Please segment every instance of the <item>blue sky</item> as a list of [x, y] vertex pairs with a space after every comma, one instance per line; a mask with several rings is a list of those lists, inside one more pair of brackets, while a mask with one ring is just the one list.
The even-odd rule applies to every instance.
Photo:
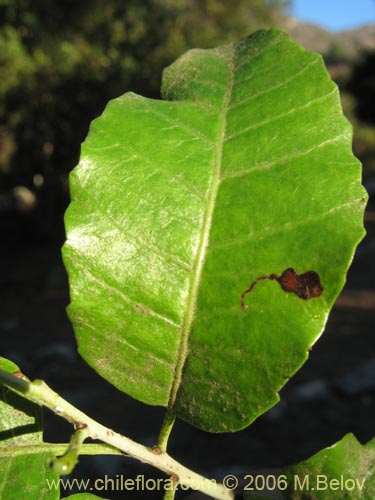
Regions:
[[354, 28], [366, 24], [375, 23], [375, 0], [294, 0], [291, 14], [295, 17], [303, 21], [318, 24], [327, 29], [333, 31], [337, 31]]

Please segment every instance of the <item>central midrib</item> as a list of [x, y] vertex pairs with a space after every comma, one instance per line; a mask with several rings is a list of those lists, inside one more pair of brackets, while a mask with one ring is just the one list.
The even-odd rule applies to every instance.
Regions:
[[192, 323], [194, 318], [194, 314], [205, 257], [207, 247], [208, 247], [211, 224], [217, 196], [221, 180], [222, 157], [224, 138], [226, 133], [227, 121], [227, 113], [231, 99], [234, 82], [235, 62], [235, 46], [233, 46], [229, 64], [230, 73], [227, 91], [224, 97], [222, 110], [219, 116], [219, 121], [216, 152], [215, 157], [214, 167], [207, 205], [200, 234], [201, 234], [197, 252], [192, 271], [192, 277], [189, 289], [187, 305], [186, 310], [182, 324], [180, 340], [177, 358], [175, 368], [175, 372], [168, 400], [168, 411], [174, 407], [177, 395], [182, 379], [182, 373], [188, 352], [188, 341]]

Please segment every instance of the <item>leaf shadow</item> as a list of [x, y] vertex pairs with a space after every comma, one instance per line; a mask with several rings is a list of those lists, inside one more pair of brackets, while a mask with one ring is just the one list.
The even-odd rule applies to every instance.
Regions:
[[[40, 408], [35, 404], [13, 392], [5, 388], [0, 388], [0, 406], [6, 407], [6, 406], [10, 407], [8, 411], [12, 412], [12, 409], [34, 419], [33, 422], [14, 426], [8, 429], [0, 431], [0, 443], [3, 441], [21, 436], [38, 432], [42, 430], [42, 414]], [[16, 422], [17, 418], [15, 413], [14, 419]]]

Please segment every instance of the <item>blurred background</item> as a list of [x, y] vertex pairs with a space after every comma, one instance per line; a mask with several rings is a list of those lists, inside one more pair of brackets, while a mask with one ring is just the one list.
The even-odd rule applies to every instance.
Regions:
[[[282, 27], [307, 49], [322, 53], [331, 76], [340, 87], [344, 111], [354, 128], [353, 151], [363, 163], [363, 179], [370, 196], [365, 222], [368, 234], [358, 250], [348, 277], [348, 282], [331, 315], [326, 332], [311, 353], [309, 360], [281, 393], [281, 402], [247, 429], [236, 434], [208, 435], [178, 421], [172, 436], [170, 451], [185, 464], [218, 479], [226, 473], [248, 473], [263, 467], [279, 467], [305, 458], [352, 431], [362, 443], [372, 437], [375, 418], [375, 346], [373, 330], [375, 315], [374, 268], [375, 229], [375, 129], [373, 107], [375, 79], [375, 6], [373, 0], [343, 1], [269, 0], [57, 0], [0, 0], [0, 355], [13, 359], [29, 377], [43, 378], [55, 389], [94, 418], [148, 445], [154, 444], [163, 416], [162, 409], [143, 406], [120, 393], [100, 378], [78, 356], [73, 332], [65, 312], [69, 299], [68, 285], [60, 253], [64, 237], [63, 215], [69, 201], [68, 174], [78, 161], [80, 146], [86, 135], [91, 120], [102, 112], [108, 100], [129, 91], [158, 98], [162, 69], [190, 47], [211, 47], [238, 39], [262, 27]], [[140, 472], [155, 478], [155, 472], [132, 461], [96, 457], [82, 460], [76, 474], [84, 477], [123, 474], [130, 478]], [[46, 440], [69, 440], [70, 427], [46, 412]], [[157, 498], [155, 492], [126, 492], [128, 498]], [[107, 498], [120, 498], [124, 493], [106, 492]]]

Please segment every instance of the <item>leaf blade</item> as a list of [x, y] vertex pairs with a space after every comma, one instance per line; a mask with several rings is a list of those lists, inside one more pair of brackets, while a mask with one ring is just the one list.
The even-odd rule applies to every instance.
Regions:
[[[238, 43], [206, 51], [191, 50], [164, 72], [162, 91], [167, 101], [156, 101], [129, 94], [109, 104], [103, 116], [95, 122], [82, 149], [81, 163], [72, 176], [72, 203], [66, 215], [68, 239], [63, 251], [70, 278], [73, 301], [70, 310], [82, 356], [102, 375], [124, 391], [146, 403], [174, 407], [180, 417], [204, 429], [216, 432], [241, 429], [278, 401], [277, 392], [306, 359], [308, 349], [322, 333], [330, 307], [341, 288], [356, 244], [363, 236], [362, 220], [365, 195], [358, 183], [361, 164], [351, 156], [351, 129], [341, 112], [337, 90], [329, 78], [319, 56], [304, 51], [280, 31], [262, 31]], [[240, 306], [240, 295], [257, 276], [282, 272], [292, 266], [301, 274], [312, 269], [322, 276], [324, 295], [308, 302], [281, 291], [276, 282], [261, 283], [249, 300], [250, 309], [244, 313]], [[320, 235], [333, 236], [334, 244], [326, 245]], [[281, 58], [280, 75], [274, 70]]]
[[[58, 476], [49, 468], [49, 463], [53, 456], [50, 452], [39, 452], [24, 454], [18, 454], [24, 446], [42, 444], [42, 415], [41, 408], [0, 385], [0, 498], [19, 498], [20, 491], [31, 500], [53, 500], [59, 498]], [[14, 370], [14, 364], [2, 358], [2, 366]], [[48, 488], [54, 481], [58, 484], [56, 488]]]
[[288, 478], [288, 487], [284, 494], [286, 499], [303, 499], [307, 491], [311, 491], [317, 500], [366, 499], [374, 498], [375, 490], [375, 439], [362, 446], [352, 434], [347, 434], [338, 442], [318, 452], [307, 460], [295, 465], [286, 468], [285, 472]]

